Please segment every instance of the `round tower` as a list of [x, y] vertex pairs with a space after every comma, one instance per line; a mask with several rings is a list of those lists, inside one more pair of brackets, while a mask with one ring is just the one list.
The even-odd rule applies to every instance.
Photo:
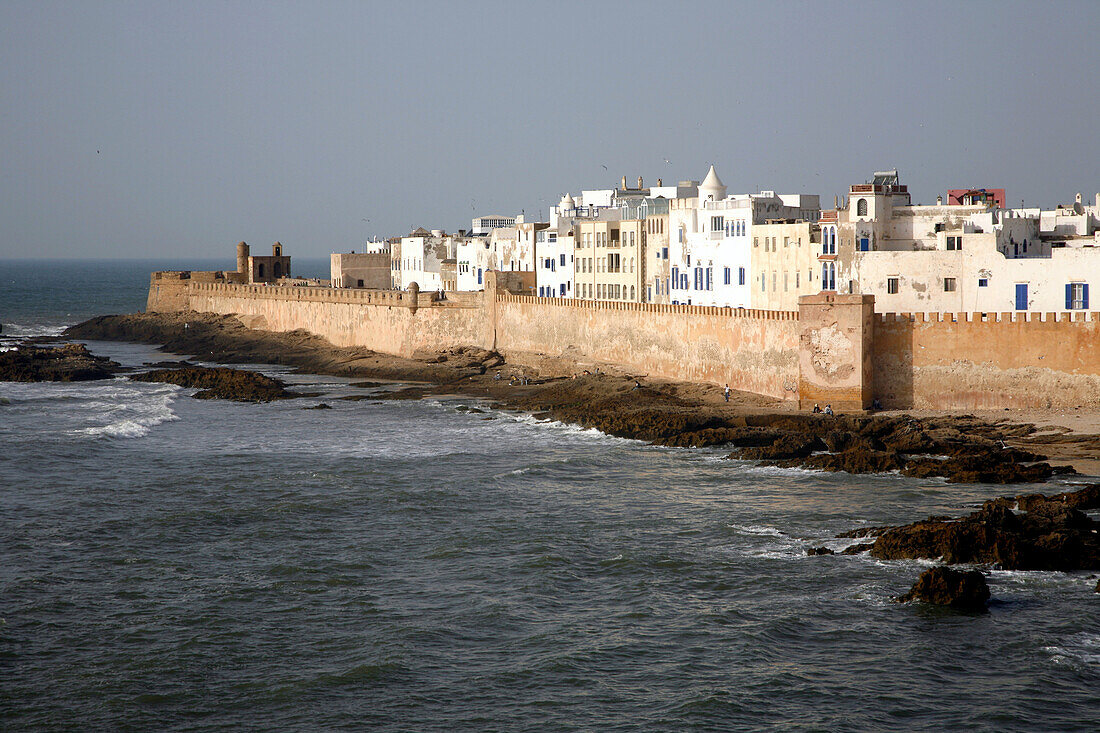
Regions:
[[237, 272], [243, 275], [247, 274], [249, 251], [249, 246], [243, 241], [238, 243], [237, 248]]

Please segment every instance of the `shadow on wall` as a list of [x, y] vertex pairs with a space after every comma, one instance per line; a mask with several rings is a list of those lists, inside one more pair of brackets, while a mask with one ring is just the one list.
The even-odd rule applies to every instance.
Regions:
[[872, 389], [873, 395], [886, 409], [912, 409], [915, 403], [914, 372], [914, 351], [916, 347], [915, 326], [912, 322], [898, 322], [885, 325], [876, 315], [873, 338], [873, 374]]

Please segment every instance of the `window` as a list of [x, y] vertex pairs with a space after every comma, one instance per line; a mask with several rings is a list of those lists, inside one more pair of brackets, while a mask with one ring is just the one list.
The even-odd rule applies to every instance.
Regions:
[[564, 253], [560, 254], [560, 265], [564, 267], [566, 264], [566, 256]]
[[760, 278], [761, 291], [764, 292], [766, 289], [766, 275], [762, 272]]
[[987, 287], [988, 285], [988, 279], [986, 278], [979, 278], [978, 281], [978, 287]]
[[822, 290], [831, 291], [835, 290], [835, 262], [824, 262], [822, 269]]
[[663, 247], [661, 253], [662, 258], [666, 260], [668, 259], [668, 247]]
[[720, 216], [711, 216], [711, 232], [719, 232], [723, 231], [724, 227], [724, 217]]
[[361, 287], [360, 288], [364, 287], [364, 280], [360, 279], [358, 279], [357, 282], [357, 287]]
[[678, 243], [683, 243], [684, 239], [684, 229], [685, 228], [681, 227], [678, 230]]
[[789, 247], [789, 238], [788, 236], [784, 236], [784, 247], [787, 248]]
[[896, 277], [887, 278], [887, 294], [897, 294], [899, 291], [899, 279]]
[[725, 267], [723, 273], [723, 284], [727, 285], [731, 285], [731, 270], [729, 267]]
[[754, 237], [753, 240], [753, 245], [754, 247], [758, 247], [759, 245], [758, 237]]
[[679, 279], [679, 270], [676, 266], [671, 269], [671, 281], [673, 289], [678, 289], [680, 280]]
[[946, 246], [948, 251], [958, 250], [962, 249], [962, 236], [948, 236], [946, 239]]
[[1068, 283], [1066, 286], [1066, 310], [1082, 310], [1089, 308], [1089, 288], [1087, 283]]
[[870, 239], [867, 237], [861, 237], [858, 241], [858, 250], [862, 252], [870, 251]]
[[796, 291], [800, 286], [800, 272], [796, 271], [795, 274], [795, 285]]
[[706, 267], [706, 290], [713, 290], [713, 267]]
[[703, 284], [703, 268], [697, 266], [694, 270], [694, 286], [695, 290], [699, 291], [704, 289]]
[[689, 290], [689, 278], [687, 273], [681, 273], [681, 286], [683, 290]]
[[744, 267], [738, 267], [738, 284], [743, 286], [746, 282], [746, 271]]
[[783, 287], [784, 292], [788, 292], [788, 273], [784, 271], [784, 289]]
[[857, 200], [857, 216], [868, 216], [868, 204], [866, 199], [862, 198]]
[[955, 292], [957, 283], [956, 278], [949, 278], [945, 277], [943, 280], [944, 292]]

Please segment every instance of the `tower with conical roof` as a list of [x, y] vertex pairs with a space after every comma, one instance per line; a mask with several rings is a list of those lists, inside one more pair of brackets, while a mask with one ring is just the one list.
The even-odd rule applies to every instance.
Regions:
[[718, 176], [715, 169], [714, 165], [712, 164], [706, 177], [699, 187], [699, 196], [701, 200], [720, 200], [725, 198], [727, 193], [727, 189]]

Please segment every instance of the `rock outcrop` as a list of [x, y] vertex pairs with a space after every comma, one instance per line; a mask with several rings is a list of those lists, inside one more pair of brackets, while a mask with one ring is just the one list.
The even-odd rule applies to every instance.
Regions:
[[143, 382], [162, 382], [200, 389], [192, 396], [197, 399], [222, 399], [251, 402], [267, 402], [304, 396], [287, 390], [281, 381], [257, 372], [223, 367], [208, 367], [190, 366], [176, 369], [159, 369], [130, 375], [131, 380]]
[[0, 381], [39, 382], [43, 381], [68, 382], [108, 379], [124, 369], [119, 364], [109, 359], [91, 354], [84, 344], [68, 344], [57, 347], [45, 347], [23, 344], [12, 350], [0, 352]]
[[1010, 570], [1100, 570], [1100, 524], [1085, 514], [1084, 510], [1100, 508], [1100, 484], [1094, 484], [1077, 491], [1046, 497], [1034, 494], [988, 500], [978, 511], [958, 519], [934, 517], [903, 526], [856, 531], [876, 538], [870, 550], [872, 556], [881, 559], [941, 559], [945, 564], [984, 563]]
[[944, 566], [938, 566], [925, 571], [920, 576], [910, 591], [898, 598], [899, 603], [917, 600], [936, 605], [947, 606], [961, 610], [984, 611], [990, 598], [990, 591], [982, 573], [976, 570], [966, 571], [957, 570]]

